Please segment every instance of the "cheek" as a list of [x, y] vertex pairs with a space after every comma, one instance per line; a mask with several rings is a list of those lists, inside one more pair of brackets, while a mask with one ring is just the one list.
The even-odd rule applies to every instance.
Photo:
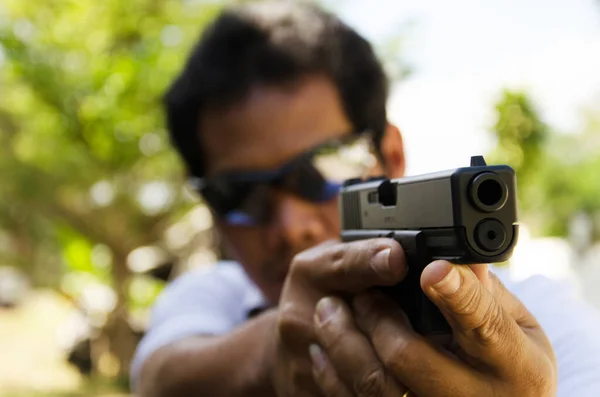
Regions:
[[339, 199], [335, 198], [326, 203], [323, 207], [322, 213], [323, 213], [322, 217], [327, 223], [329, 227], [334, 234], [339, 235], [341, 226], [339, 210], [338, 200]]
[[[233, 251], [232, 254], [239, 260], [250, 266], [264, 258], [266, 249], [265, 242], [266, 230], [262, 228], [245, 228], [233, 227], [222, 224], [219, 228], [221, 235], [227, 240], [228, 244]], [[319, 217], [314, 219], [322, 223], [326, 231], [325, 238], [329, 239], [339, 237], [340, 231], [340, 221], [338, 201], [336, 198], [318, 206], [316, 212]]]
[[263, 233], [257, 228], [243, 228], [224, 226], [220, 227], [221, 234], [228, 244], [229, 248], [233, 251], [232, 253], [237, 260], [244, 262], [254, 263], [260, 259], [263, 248], [261, 244], [262, 239], [260, 237]]
[[249, 277], [259, 288], [268, 301], [274, 303], [278, 302], [279, 296], [282, 286], [265, 277], [264, 270], [260, 267], [265, 259], [267, 251], [263, 245], [264, 239], [264, 233], [261, 229], [247, 228], [238, 228], [225, 226], [220, 228], [222, 234], [227, 243], [228, 247], [232, 252], [233, 258], [241, 264]]

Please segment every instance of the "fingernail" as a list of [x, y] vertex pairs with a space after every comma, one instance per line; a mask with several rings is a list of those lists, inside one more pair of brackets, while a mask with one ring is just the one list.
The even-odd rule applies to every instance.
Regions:
[[433, 286], [433, 288], [443, 295], [450, 295], [456, 292], [460, 288], [461, 282], [461, 278], [459, 273], [457, 269], [453, 265], [448, 273], [443, 279]]
[[326, 365], [326, 358], [322, 350], [319, 345], [314, 344], [309, 345], [309, 352], [313, 365], [318, 372], [323, 371]]
[[319, 320], [319, 324], [323, 324], [330, 320], [335, 314], [338, 308], [336, 304], [332, 298], [325, 297], [318, 302], [316, 309], [318, 320]]
[[390, 275], [389, 257], [390, 257], [391, 248], [387, 248], [382, 250], [375, 255], [372, 259], [371, 266], [380, 276], [385, 277], [389, 277]]

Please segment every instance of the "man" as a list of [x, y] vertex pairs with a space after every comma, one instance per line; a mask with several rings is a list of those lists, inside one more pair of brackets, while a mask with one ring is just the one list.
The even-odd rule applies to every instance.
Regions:
[[342, 22], [312, 5], [284, 3], [251, 5], [225, 12], [209, 27], [166, 97], [169, 129], [174, 143], [185, 161], [192, 181], [214, 214], [215, 223], [238, 262], [221, 262], [211, 269], [192, 272], [173, 282], [157, 301], [149, 331], [137, 350], [132, 370], [134, 388], [143, 396], [405, 396], [513, 396], [600, 395], [600, 344], [595, 336], [600, 323], [596, 313], [571, 297], [563, 286], [540, 277], [514, 285], [498, 270], [489, 273], [487, 265], [455, 266], [441, 260], [428, 265], [421, 279], [421, 287], [452, 323], [455, 345], [449, 350], [441, 349], [415, 333], [396, 304], [371, 291], [374, 286], [398, 284], [405, 275], [406, 265], [403, 250], [394, 240], [380, 239], [341, 244], [336, 198], [341, 179], [384, 173], [389, 177], [403, 177], [405, 164], [401, 134], [386, 118], [387, 81], [369, 43]]

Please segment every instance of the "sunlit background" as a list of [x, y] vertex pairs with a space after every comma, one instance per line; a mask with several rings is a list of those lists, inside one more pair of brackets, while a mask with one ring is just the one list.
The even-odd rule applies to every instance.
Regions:
[[[135, 345], [144, 331], [150, 305], [167, 282], [190, 268], [211, 265], [220, 254], [209, 213], [183, 183], [181, 165], [168, 144], [160, 104], [160, 95], [181, 66], [202, 28], [228, 1], [176, 0], [99, 1], [89, 0], [1, 0], [0, 11], [0, 396], [37, 396], [127, 395], [127, 369]], [[321, 2], [373, 41], [394, 82], [389, 105], [390, 117], [403, 131], [410, 175], [467, 165], [471, 155], [484, 154], [489, 162], [509, 163], [517, 170], [523, 231], [511, 265], [511, 275], [518, 280], [537, 273], [573, 282], [587, 301], [600, 307], [600, 209], [600, 2], [592, 0], [526, 0], [454, 1], [330, 0]]]

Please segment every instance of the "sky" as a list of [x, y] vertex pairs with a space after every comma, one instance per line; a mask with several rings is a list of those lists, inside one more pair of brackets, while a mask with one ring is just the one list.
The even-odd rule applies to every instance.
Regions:
[[545, 121], [559, 133], [577, 132], [582, 123], [581, 112], [584, 107], [600, 102], [600, 0], [488, 0], [484, 2], [475, 0], [416, 0], [404, 1], [382, 0], [328, 0], [327, 4], [347, 22], [374, 43], [380, 43], [392, 35], [401, 34], [405, 40], [402, 56], [411, 66], [413, 73], [394, 87], [388, 103], [389, 117], [403, 132], [407, 157], [407, 174], [412, 175], [468, 165], [470, 155], [484, 154], [494, 145], [490, 129], [494, 122], [494, 104], [504, 88], [525, 89], [531, 96]]

